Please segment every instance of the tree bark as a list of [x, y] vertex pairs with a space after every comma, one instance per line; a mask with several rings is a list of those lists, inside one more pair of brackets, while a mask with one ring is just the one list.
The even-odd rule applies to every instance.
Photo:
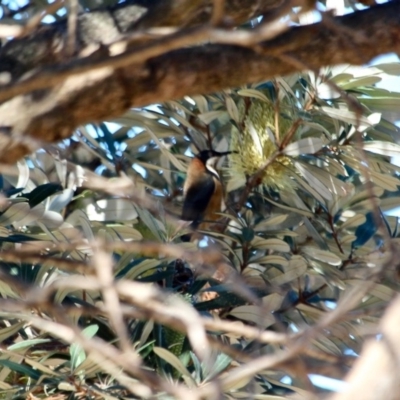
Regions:
[[[272, 40], [251, 47], [217, 44], [204, 44], [174, 49], [169, 38], [135, 45], [126, 44], [126, 51], [121, 51], [113, 44], [109, 46], [97, 46], [93, 53], [83, 58], [73, 58], [68, 61], [61, 51], [57, 54], [55, 42], [62, 40], [61, 30], [50, 31], [55, 27], [46, 28], [29, 38], [11, 41], [0, 54], [0, 63], [3, 73], [0, 78], [12, 80], [0, 88], [0, 150], [0, 162], [12, 162], [46, 143], [69, 137], [75, 128], [86, 123], [104, 120], [120, 115], [130, 107], [177, 99], [186, 95], [203, 94], [260, 81], [306, 69], [318, 69], [324, 66], [345, 63], [358, 65], [366, 63], [378, 55], [390, 52], [400, 53], [400, 2], [395, 1], [312, 25], [293, 28]], [[22, 52], [28, 43], [32, 46], [44, 38], [47, 42], [47, 54], [41, 53], [40, 61], [15, 62], [18, 46]], [[184, 29], [174, 36], [180, 40], [185, 32], [192, 34], [204, 28], [195, 26]], [[39, 66], [37, 73], [31, 71]], [[281, 3], [275, 2], [275, 7]]]

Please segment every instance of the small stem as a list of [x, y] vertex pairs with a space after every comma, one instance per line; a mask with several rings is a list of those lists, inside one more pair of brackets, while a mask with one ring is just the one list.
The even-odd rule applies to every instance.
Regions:
[[281, 151], [289, 144], [292, 139], [298, 128], [301, 124], [302, 123], [302, 119], [298, 118], [300, 119], [295, 120], [291, 126], [289, 130], [285, 136], [279, 148]]
[[210, 21], [212, 26], [216, 26], [221, 25], [222, 22], [223, 24], [225, 5], [225, 0], [213, 0], [213, 8], [212, 10], [211, 21]]
[[274, 84], [276, 92], [276, 100], [274, 104], [274, 108], [275, 128], [275, 133], [274, 131], [275, 140], [277, 147], [280, 147], [280, 141], [279, 122], [280, 109], [279, 92], [279, 86], [275, 81]]
[[336, 243], [339, 250], [343, 255], [344, 253], [343, 249], [339, 241], [337, 232], [334, 225], [333, 218], [329, 213], [328, 220], [328, 222], [330, 226], [332, 231], [332, 235]]

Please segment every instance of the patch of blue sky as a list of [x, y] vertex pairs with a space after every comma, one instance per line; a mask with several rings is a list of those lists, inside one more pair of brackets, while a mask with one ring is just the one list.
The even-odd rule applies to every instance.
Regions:
[[356, 352], [355, 353], [353, 349], [349, 348], [345, 350], [344, 349], [344, 354], [346, 355], [358, 357], [359, 356]]
[[145, 168], [144, 168], [140, 165], [135, 163], [135, 164], [132, 165], [132, 168], [144, 178], [146, 178], [147, 174], [147, 172]]
[[121, 128], [121, 125], [113, 122], [104, 122], [104, 123], [109, 131], [112, 133], [114, 133], [119, 129]]
[[[316, 374], [310, 374], [308, 376], [314, 386], [333, 392], [341, 392], [345, 390], [347, 386], [347, 383], [343, 381]], [[290, 376], [285, 376], [279, 381], [286, 385], [292, 385], [292, 380]]]
[[285, 376], [279, 381], [282, 383], [287, 385], [291, 385], [292, 383], [292, 378], [291, 380], [290, 376]]
[[333, 310], [334, 309], [337, 307], [337, 303], [333, 301], [325, 301], [324, 303], [326, 307]]
[[209, 238], [205, 237], [204, 238], [200, 240], [198, 245], [200, 248], [204, 248], [208, 247], [208, 239]]
[[310, 374], [309, 378], [313, 384], [314, 385], [323, 389], [335, 392], [341, 392], [345, 390], [347, 386], [347, 383], [343, 381], [316, 374]]
[[28, 0], [14, 0], [6, 3], [9, 8], [13, 10], [17, 10], [27, 5], [28, 4]]

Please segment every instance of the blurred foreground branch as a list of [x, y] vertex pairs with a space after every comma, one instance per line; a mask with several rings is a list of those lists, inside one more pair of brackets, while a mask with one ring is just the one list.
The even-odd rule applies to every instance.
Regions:
[[398, 344], [400, 328], [400, 297], [397, 296], [385, 313], [379, 327], [379, 337], [371, 338], [365, 343], [363, 351], [346, 379], [348, 384], [346, 390], [331, 397], [332, 400], [351, 400], [355, 399], [372, 400], [380, 399], [391, 400], [395, 400], [400, 398], [400, 349]]

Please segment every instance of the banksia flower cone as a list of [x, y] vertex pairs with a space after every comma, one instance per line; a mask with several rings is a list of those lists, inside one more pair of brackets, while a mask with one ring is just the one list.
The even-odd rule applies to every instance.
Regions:
[[[271, 159], [278, 149], [275, 139], [277, 135], [281, 140], [293, 124], [289, 119], [279, 116], [279, 132], [276, 136], [275, 117], [275, 112], [272, 104], [257, 99], [252, 101], [246, 116], [243, 103], [239, 105], [239, 110], [242, 120], [242, 131], [235, 126], [232, 131], [231, 150], [235, 152], [230, 157], [230, 180], [228, 186], [228, 190], [233, 190], [245, 185], [246, 177], [252, 176], [264, 166], [266, 162]], [[293, 185], [288, 172], [292, 164], [291, 158], [280, 154], [264, 171], [261, 176], [261, 182], [264, 187], [275, 189], [290, 189]]]

